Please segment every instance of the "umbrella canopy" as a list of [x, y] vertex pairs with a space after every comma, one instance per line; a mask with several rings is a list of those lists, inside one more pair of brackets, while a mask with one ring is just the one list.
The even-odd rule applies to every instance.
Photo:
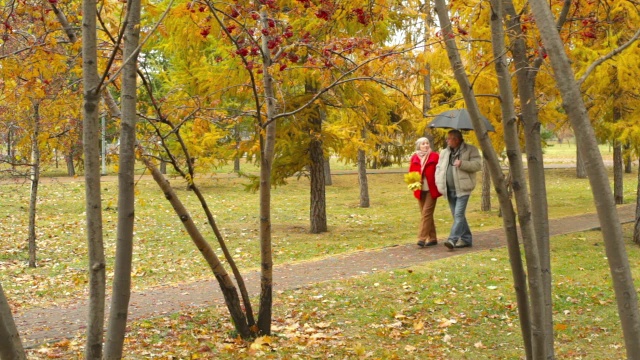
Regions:
[[[454, 110], [449, 110], [435, 116], [435, 118], [429, 123], [428, 127], [435, 128], [449, 128], [461, 130], [474, 130], [469, 113], [466, 109], [452, 109]], [[495, 132], [495, 129], [486, 117], [481, 116], [481, 121], [483, 121], [485, 128], [489, 131]]]

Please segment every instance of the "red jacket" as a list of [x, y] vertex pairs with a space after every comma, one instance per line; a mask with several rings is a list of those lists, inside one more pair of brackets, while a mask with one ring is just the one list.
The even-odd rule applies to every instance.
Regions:
[[[433, 199], [441, 196], [437, 189], [435, 182], [435, 170], [439, 159], [439, 155], [437, 152], [431, 151], [429, 156], [426, 162], [424, 167], [421, 166], [421, 161], [418, 155], [414, 154], [411, 158], [410, 163], [409, 172], [421, 172], [422, 178], [426, 177], [430, 195]], [[421, 190], [414, 191], [414, 196], [418, 199], [420, 199]]]

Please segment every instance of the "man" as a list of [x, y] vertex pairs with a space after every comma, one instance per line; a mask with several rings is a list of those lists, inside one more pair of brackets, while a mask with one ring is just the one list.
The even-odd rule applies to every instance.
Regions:
[[465, 214], [469, 197], [476, 184], [476, 174], [482, 167], [481, 157], [477, 148], [464, 142], [462, 134], [459, 130], [450, 130], [446, 137], [447, 147], [441, 151], [435, 174], [436, 185], [439, 192], [446, 195], [453, 218], [453, 222], [449, 236], [444, 245], [451, 250], [457, 248], [472, 247], [472, 235]]

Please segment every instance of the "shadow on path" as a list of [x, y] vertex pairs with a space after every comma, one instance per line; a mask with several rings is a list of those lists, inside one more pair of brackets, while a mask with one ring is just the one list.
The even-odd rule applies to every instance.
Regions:
[[[474, 232], [474, 247], [451, 251], [440, 245], [431, 248], [419, 249], [413, 243], [373, 250], [363, 251], [330, 257], [318, 260], [274, 266], [274, 290], [278, 291], [294, 289], [310, 284], [356, 276], [375, 272], [407, 267], [447, 257], [506, 246], [505, 234], [503, 228]], [[190, 308], [199, 308], [223, 303], [223, 299], [217, 283], [214, 279], [171, 286], [147, 289], [143, 292], [132, 292], [129, 311], [129, 320], [137, 320], [176, 312]], [[88, 311], [87, 302], [64, 305], [57, 308], [34, 308], [15, 315], [15, 320], [25, 347], [31, 347], [45, 342], [74, 336], [84, 329]], [[599, 229], [597, 214], [592, 213], [550, 220], [550, 236], [590, 230]], [[258, 295], [260, 280], [258, 270], [243, 274], [250, 295]], [[633, 222], [635, 217], [635, 204], [618, 206], [619, 216], [621, 223]]]

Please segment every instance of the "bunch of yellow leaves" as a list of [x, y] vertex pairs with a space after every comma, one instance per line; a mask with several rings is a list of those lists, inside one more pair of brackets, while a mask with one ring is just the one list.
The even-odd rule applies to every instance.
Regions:
[[404, 175], [404, 180], [408, 185], [408, 189], [412, 191], [419, 190], [421, 189], [422, 185], [422, 177], [420, 173], [415, 171], [408, 173]]

